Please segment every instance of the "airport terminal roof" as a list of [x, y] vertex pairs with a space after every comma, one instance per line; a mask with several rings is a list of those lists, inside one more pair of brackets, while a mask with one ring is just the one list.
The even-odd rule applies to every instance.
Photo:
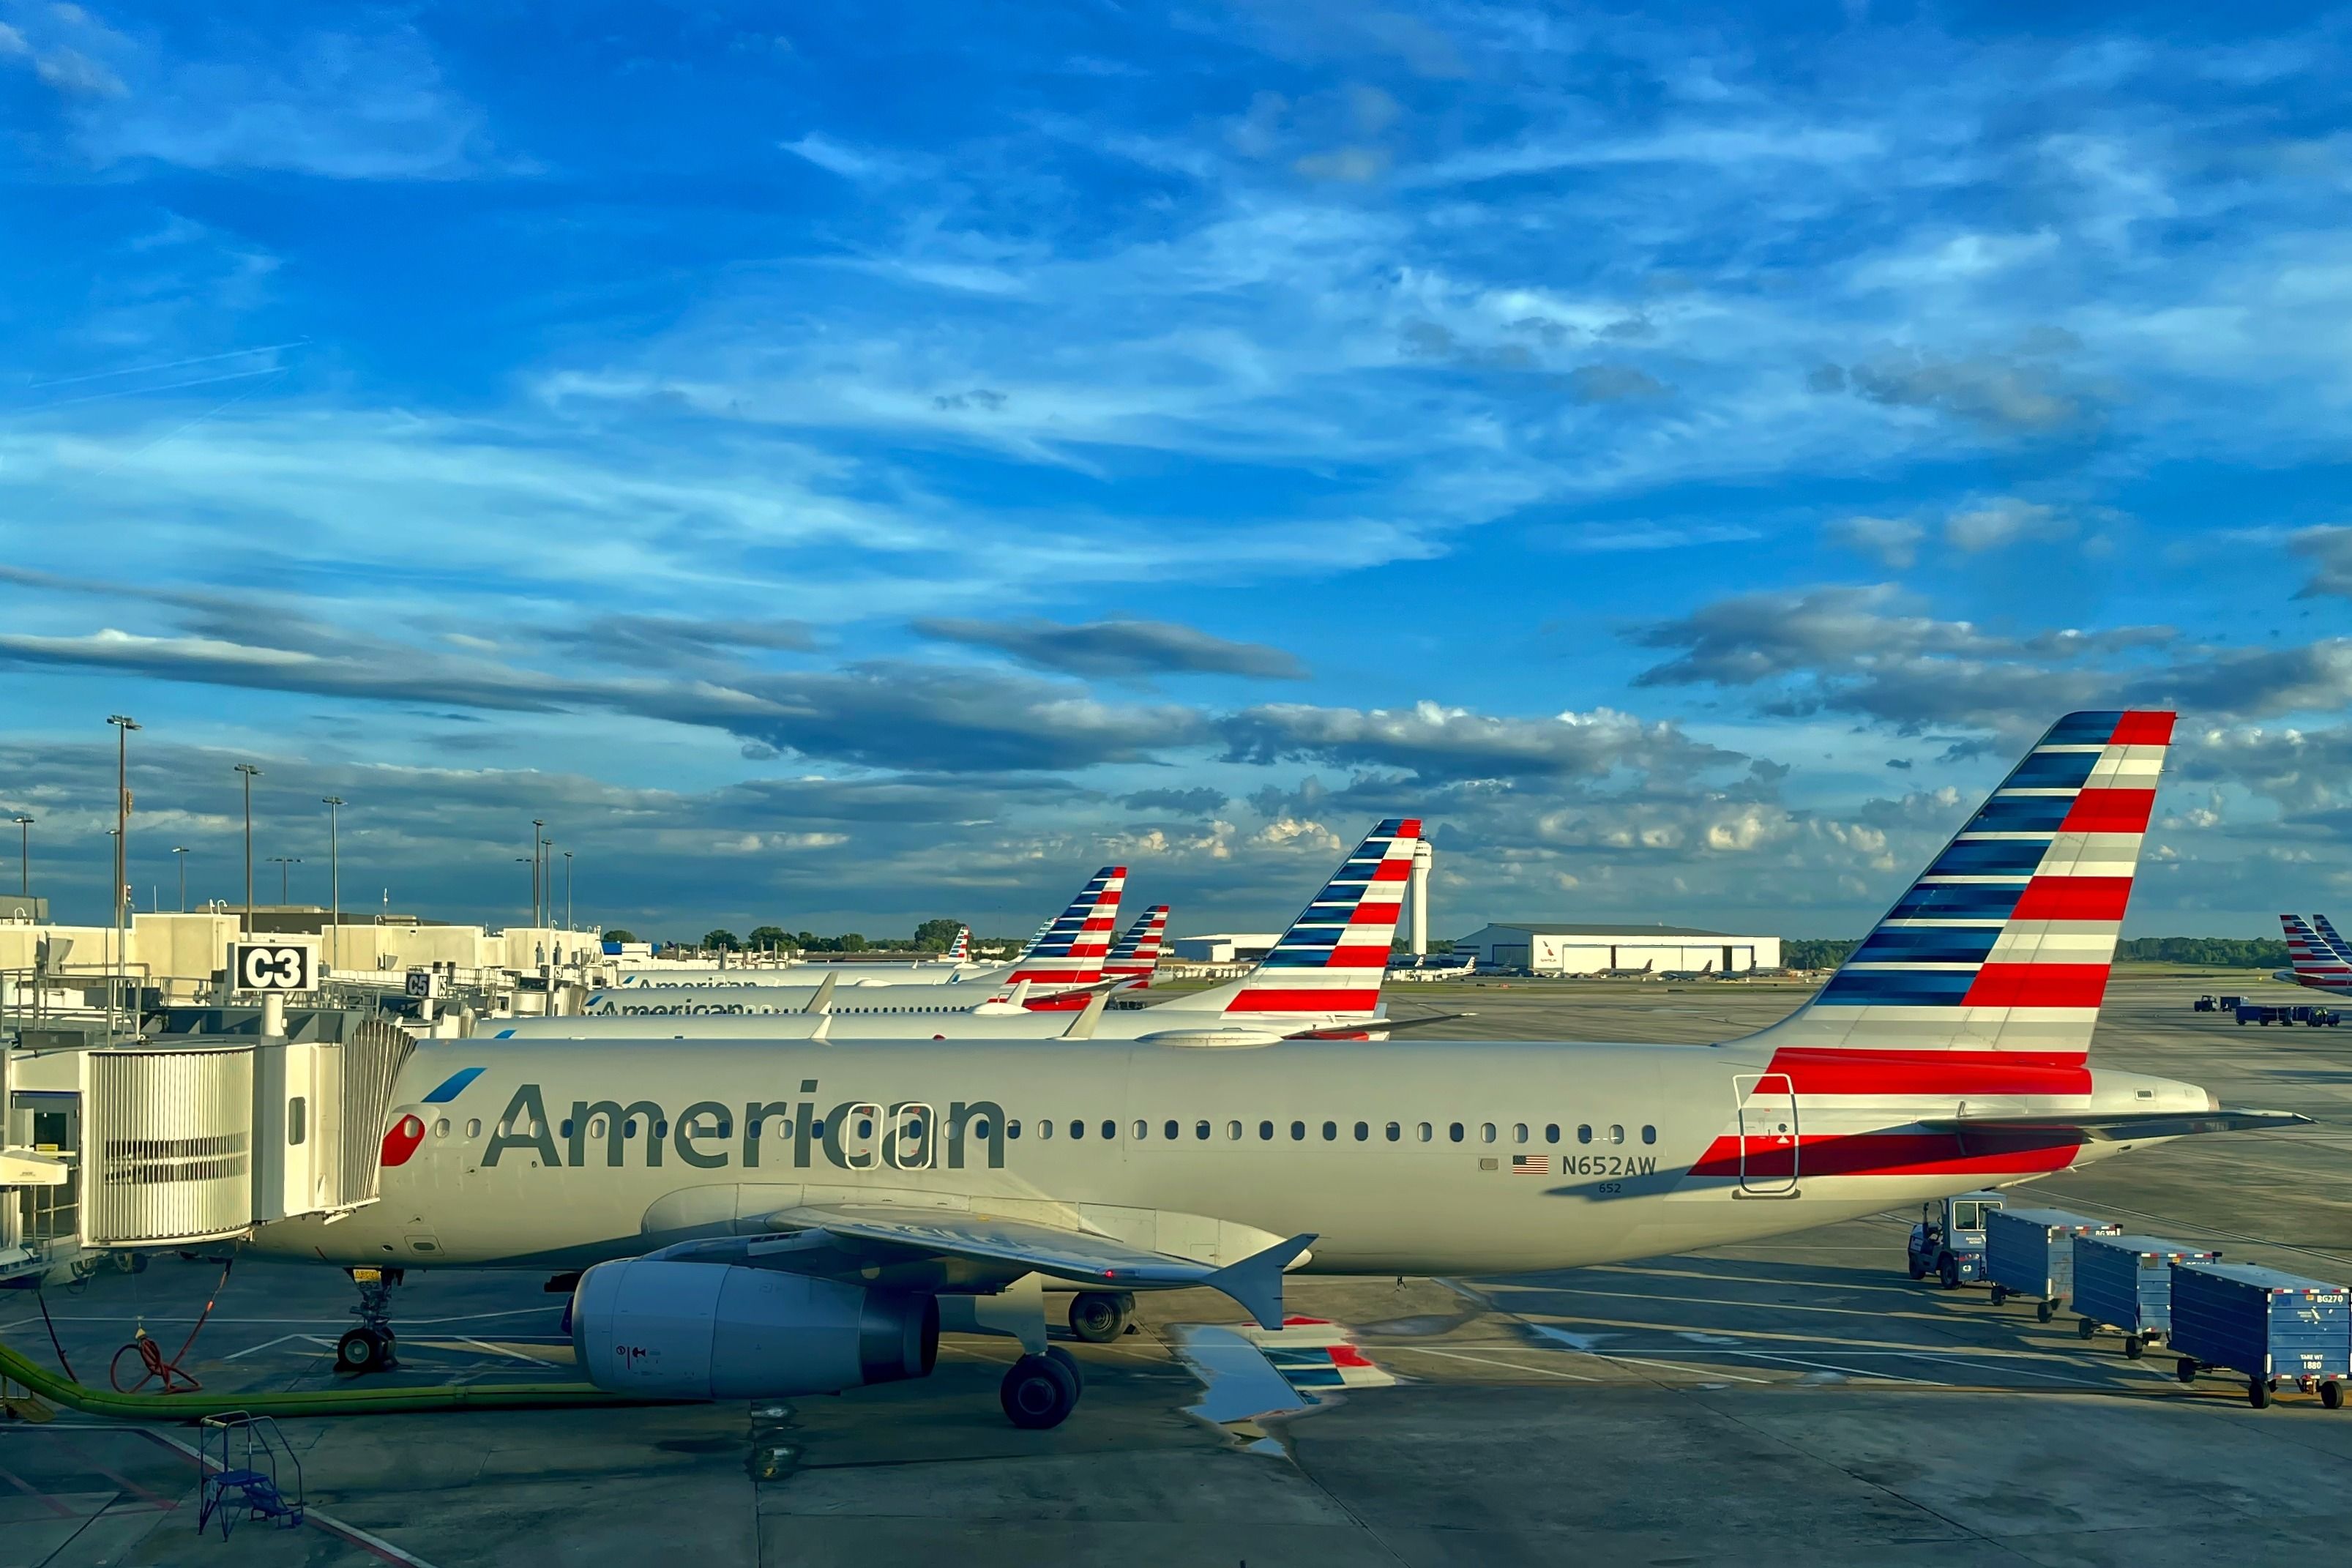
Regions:
[[1635, 924], [1520, 921], [1507, 921], [1489, 922], [1496, 929], [1554, 936], [1570, 935], [1622, 938], [1650, 937], [1693, 937], [1719, 938], [1739, 934], [1703, 929], [1657, 924]]

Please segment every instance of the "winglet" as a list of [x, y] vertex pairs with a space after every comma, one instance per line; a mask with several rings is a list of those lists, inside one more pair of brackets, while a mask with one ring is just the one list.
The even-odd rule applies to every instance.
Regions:
[[1271, 1330], [1282, 1328], [1284, 1315], [1282, 1287], [1284, 1270], [1306, 1255], [1318, 1236], [1312, 1232], [1292, 1237], [1208, 1275], [1200, 1283], [1226, 1294], [1246, 1310], [1261, 1327]]
[[816, 990], [801, 1009], [804, 1013], [829, 1013], [832, 995], [838, 977], [838, 972], [827, 973], [820, 983]]
[[1097, 1023], [1108, 1002], [1110, 992], [1103, 991], [1091, 995], [1084, 1009], [1075, 1017], [1065, 1030], [1062, 1038], [1085, 1039], [1093, 1037]]

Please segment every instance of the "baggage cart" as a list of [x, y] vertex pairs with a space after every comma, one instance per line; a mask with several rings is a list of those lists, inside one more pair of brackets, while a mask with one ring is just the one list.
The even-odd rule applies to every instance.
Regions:
[[2074, 1237], [2074, 1306], [2080, 1315], [2079, 1332], [2087, 1341], [2105, 1325], [2123, 1332], [2126, 1357], [2138, 1360], [2147, 1345], [2166, 1341], [2169, 1334], [2173, 1262], [2217, 1262], [2220, 1253], [2147, 1235], [2083, 1235]]
[[2347, 1288], [2256, 1265], [2181, 1261], [2172, 1267], [2170, 1347], [2180, 1355], [2177, 1373], [2185, 1384], [2205, 1370], [2226, 1369], [2246, 1374], [2250, 1404], [2263, 1409], [2282, 1385], [2316, 1393], [2323, 1406], [2333, 1411], [2343, 1405], [2345, 1381], [2352, 1376], [2352, 1293]]
[[2121, 1226], [2055, 1209], [2006, 1207], [1985, 1215], [1986, 1263], [1993, 1303], [1998, 1305], [2013, 1296], [2035, 1300], [2037, 1320], [2047, 1324], [2073, 1292], [2074, 1237], [2082, 1235], [2119, 1236]]

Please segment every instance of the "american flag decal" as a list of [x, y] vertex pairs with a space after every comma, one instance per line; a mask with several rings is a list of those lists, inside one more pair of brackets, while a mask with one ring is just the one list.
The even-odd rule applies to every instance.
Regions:
[[1551, 1173], [1550, 1156], [1542, 1154], [1517, 1154], [1512, 1156], [1510, 1169], [1514, 1175], [1547, 1176]]

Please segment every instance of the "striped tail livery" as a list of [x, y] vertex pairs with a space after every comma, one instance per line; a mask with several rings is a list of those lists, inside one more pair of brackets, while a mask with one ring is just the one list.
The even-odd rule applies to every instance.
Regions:
[[1104, 966], [1104, 978], [1129, 981], [1129, 989], [1139, 990], [1148, 987], [1160, 957], [1171, 907], [1163, 904], [1151, 907], [1139, 916], [1111, 949]]
[[1278, 1024], [1372, 1019], [1376, 1014], [1422, 826], [1417, 818], [1381, 821], [1352, 853], [1261, 961], [1240, 982], [1160, 1004], [1155, 1013], [1217, 1011], [1228, 1019]]
[[2290, 959], [2290, 969], [2274, 976], [2307, 987], [2339, 994], [2352, 994], [2352, 954], [2347, 954], [2326, 916], [2313, 916], [2308, 923], [2301, 915], [2284, 913], [2280, 915]]
[[2084, 1117], [2120, 1093], [2124, 1111], [2151, 1102], [2120, 1073], [2094, 1074], [2086, 1059], [2175, 717], [2168, 711], [2101, 711], [2071, 713], [2050, 728], [1809, 1004], [1782, 1023], [1726, 1048], [1756, 1055], [1758, 1069], [1738, 1079], [1738, 1118], [1693, 1174], [1780, 1179], [1948, 1173], [1961, 1182], [2011, 1179], [2066, 1167], [2090, 1137]]
[[1031, 997], [1051, 1000], [1055, 994], [1100, 983], [1127, 873], [1124, 866], [1100, 868], [1065, 910], [1045, 929], [999, 984], [1006, 989], [1022, 981], [1031, 982]]

